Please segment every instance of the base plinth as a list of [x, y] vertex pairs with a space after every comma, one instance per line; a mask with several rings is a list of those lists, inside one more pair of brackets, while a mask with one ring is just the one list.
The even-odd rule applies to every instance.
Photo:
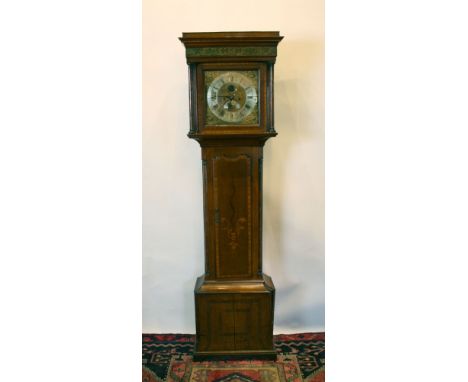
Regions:
[[199, 360], [212, 358], [223, 359], [241, 358], [276, 359], [276, 354], [273, 344], [273, 322], [275, 289], [270, 277], [262, 274], [262, 279], [245, 281], [208, 281], [202, 276], [198, 278], [195, 289], [196, 322], [197, 332], [194, 358]]

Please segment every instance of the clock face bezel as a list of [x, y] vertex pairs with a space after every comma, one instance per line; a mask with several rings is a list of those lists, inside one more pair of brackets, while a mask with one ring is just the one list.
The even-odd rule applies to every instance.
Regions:
[[[208, 133], [226, 132], [260, 132], [265, 131], [266, 123], [266, 106], [267, 102], [266, 79], [266, 74], [267, 68], [265, 63], [257, 62], [240, 62], [236, 63], [202, 63], [197, 66], [197, 112], [198, 124], [200, 131]], [[207, 124], [206, 115], [209, 108], [207, 96], [207, 91], [209, 84], [205, 84], [205, 71], [226, 72], [236, 72], [257, 71], [257, 87], [256, 91], [257, 101], [256, 105], [258, 116], [256, 123], [233, 123], [225, 122], [219, 119], [221, 123], [211, 124]]]

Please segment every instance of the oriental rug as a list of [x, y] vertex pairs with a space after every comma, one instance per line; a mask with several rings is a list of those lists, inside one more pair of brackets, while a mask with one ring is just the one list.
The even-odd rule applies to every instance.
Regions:
[[278, 356], [277, 362], [256, 360], [214, 361], [194, 362], [192, 358], [194, 347], [195, 336], [184, 334], [143, 334], [143, 382], [325, 382], [325, 338], [324, 333], [300, 333], [287, 335], [274, 335], [274, 341]]

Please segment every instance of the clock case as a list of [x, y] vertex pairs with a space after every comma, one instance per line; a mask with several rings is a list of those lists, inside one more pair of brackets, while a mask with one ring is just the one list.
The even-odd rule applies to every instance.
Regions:
[[[276, 359], [273, 341], [273, 329], [275, 289], [271, 278], [262, 272], [262, 181], [263, 147], [267, 139], [276, 136], [273, 114], [273, 84], [277, 45], [282, 39], [278, 32], [214, 32], [210, 33], [184, 33], [180, 39], [185, 46], [187, 63], [189, 67], [190, 130], [187, 136], [198, 141], [202, 150], [205, 247], [205, 273], [197, 279], [195, 287], [196, 337], [194, 360], [210, 358], [257, 358]], [[258, 70], [258, 106], [259, 116], [258, 123], [253, 125], [231, 124], [206, 125], [205, 120], [207, 104], [204, 79], [205, 70], [228, 71]]]

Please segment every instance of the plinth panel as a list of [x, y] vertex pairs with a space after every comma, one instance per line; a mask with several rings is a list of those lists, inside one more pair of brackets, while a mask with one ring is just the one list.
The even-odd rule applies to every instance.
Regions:
[[274, 290], [263, 287], [261, 283], [257, 283], [256, 291], [240, 292], [243, 287], [242, 283], [238, 283], [231, 289], [209, 292], [204, 292], [199, 289], [195, 291], [197, 331], [196, 355], [203, 355], [218, 354], [226, 356], [231, 355], [249, 355], [259, 353], [265, 353], [274, 354], [273, 345], [273, 324]]

